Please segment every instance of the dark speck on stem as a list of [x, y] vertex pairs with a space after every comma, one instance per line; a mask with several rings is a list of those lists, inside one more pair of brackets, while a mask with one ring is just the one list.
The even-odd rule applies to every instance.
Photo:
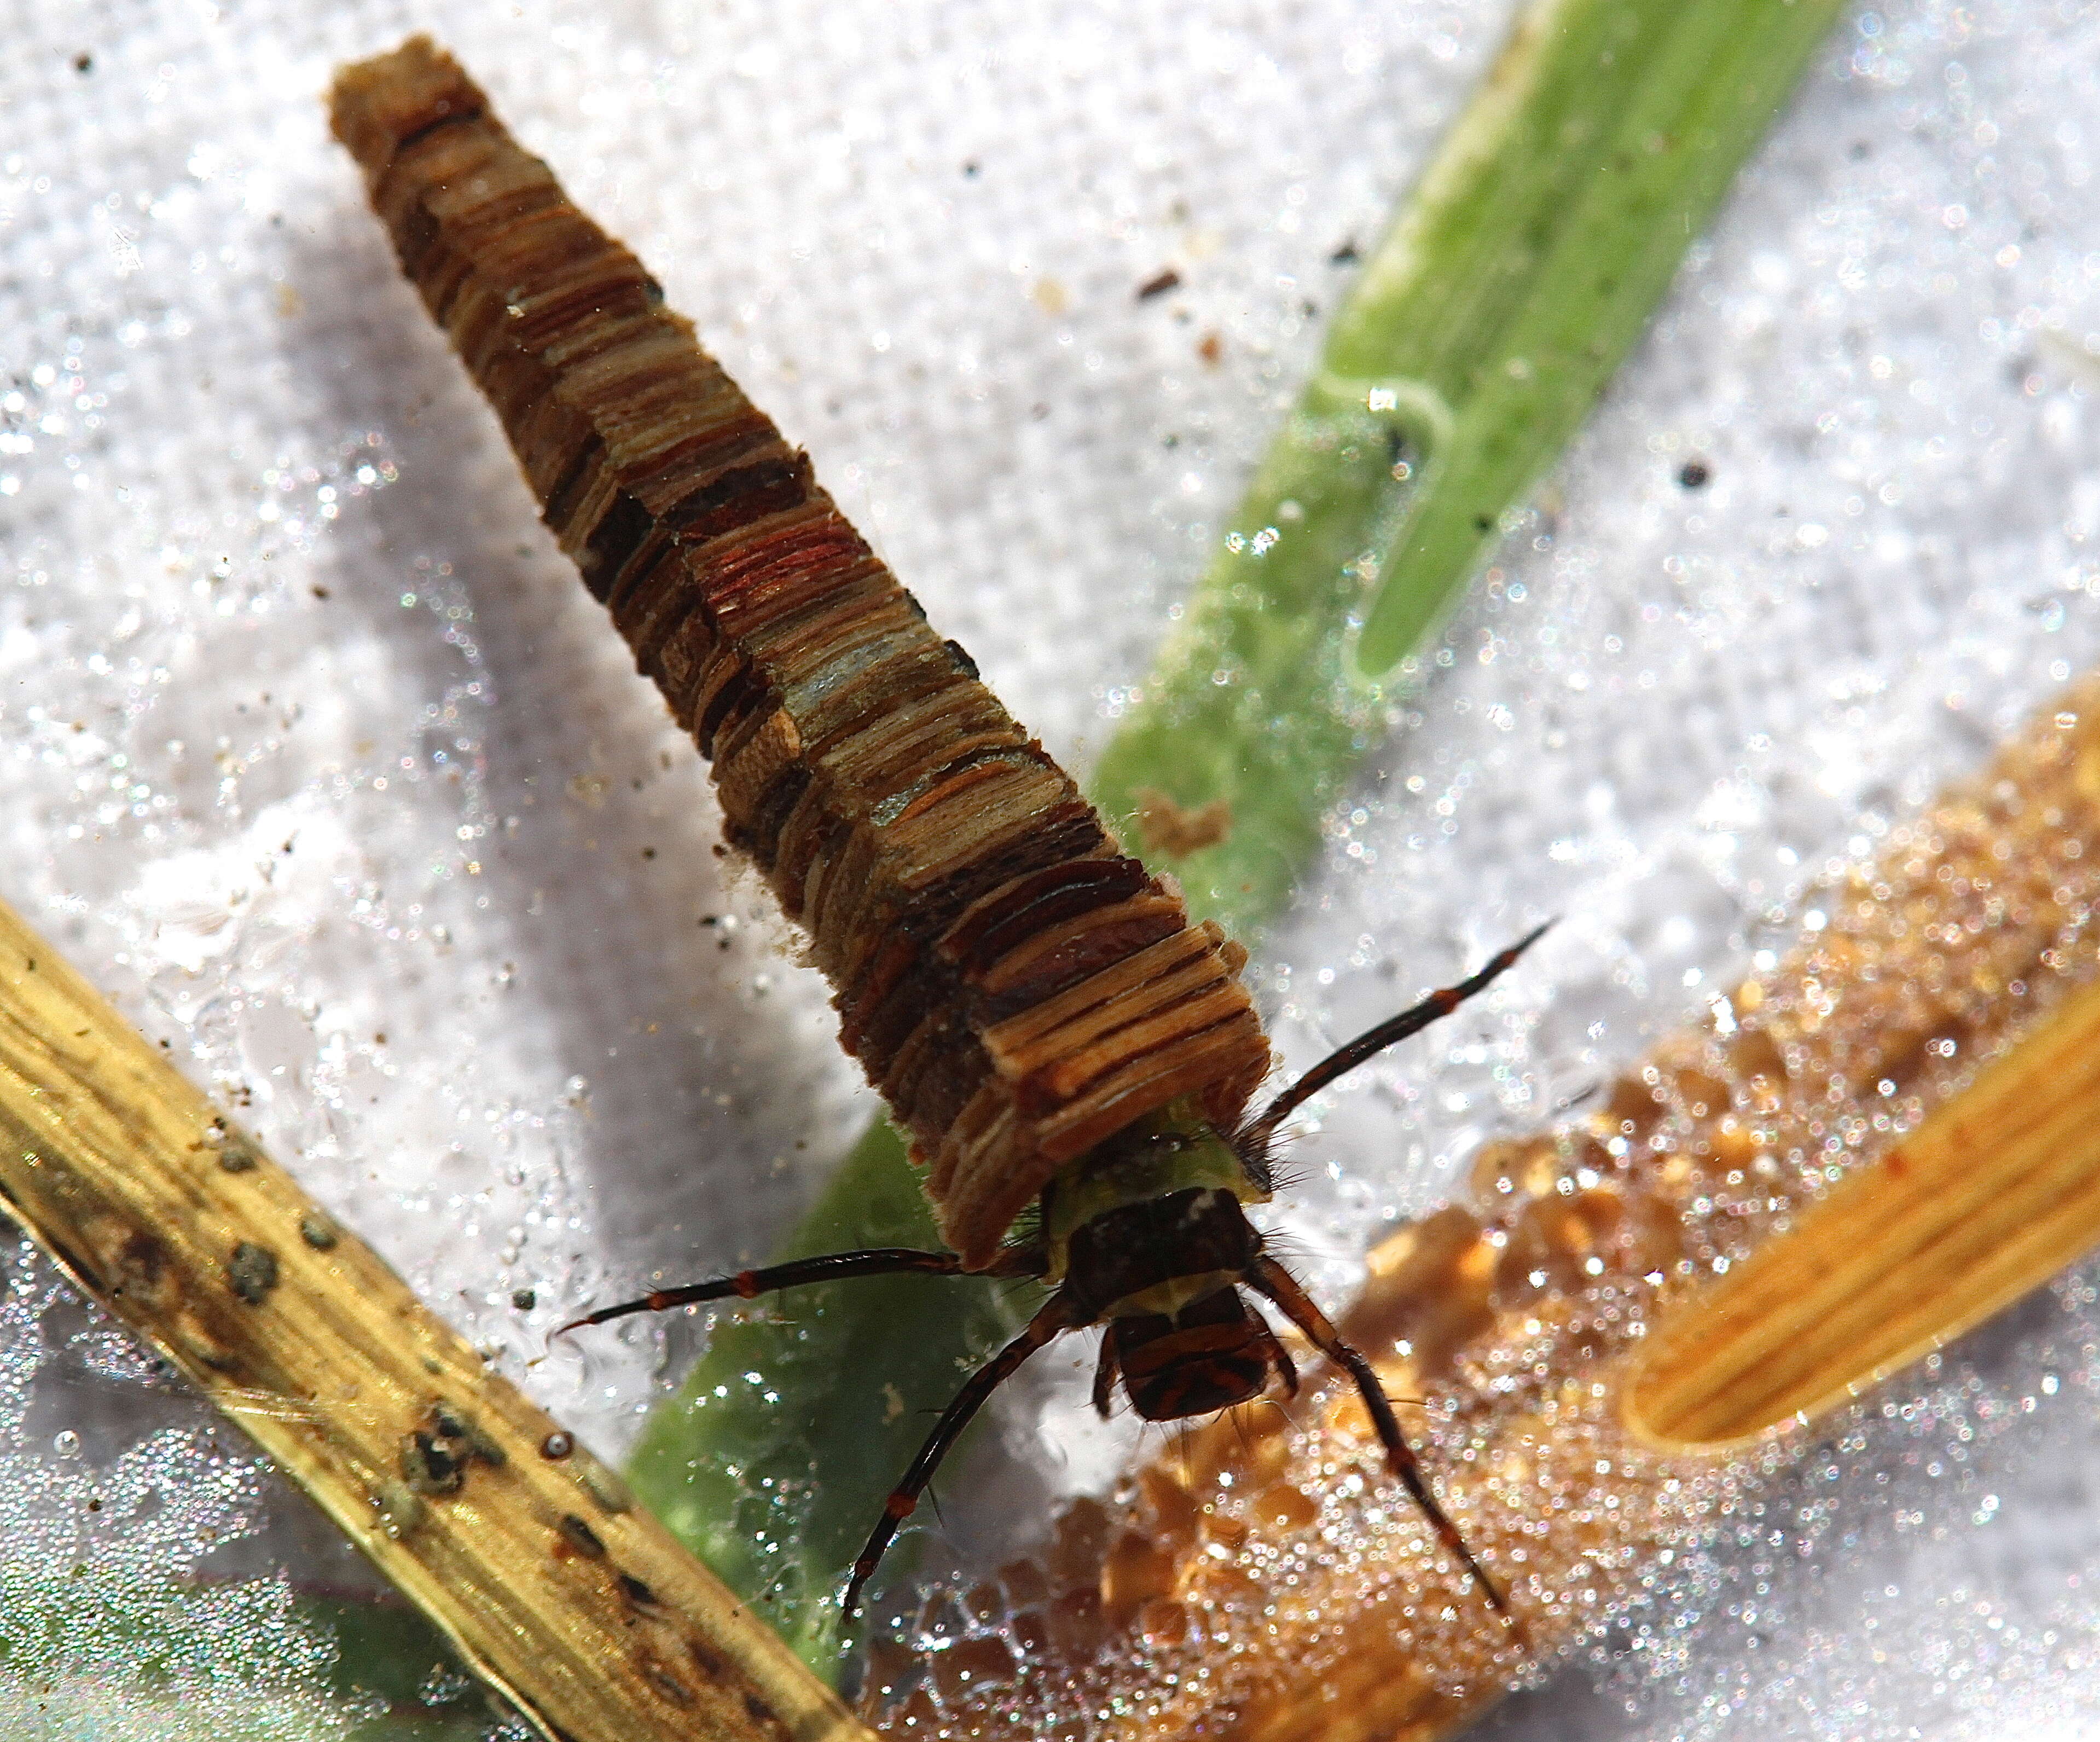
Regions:
[[578, 1515], [570, 1514], [562, 1515], [559, 1526], [562, 1535], [577, 1551], [592, 1559], [602, 1558], [606, 1552], [603, 1543], [589, 1525]]
[[254, 1243], [243, 1240], [236, 1245], [227, 1266], [230, 1283], [237, 1296], [251, 1305], [259, 1305], [279, 1281], [278, 1263], [272, 1252]]

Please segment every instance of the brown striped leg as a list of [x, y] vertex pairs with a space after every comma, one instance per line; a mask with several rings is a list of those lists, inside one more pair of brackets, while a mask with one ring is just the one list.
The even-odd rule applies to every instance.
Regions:
[[967, 1272], [959, 1255], [888, 1247], [814, 1257], [738, 1272], [733, 1275], [650, 1294], [598, 1311], [561, 1326], [554, 1335], [641, 1313], [660, 1311], [682, 1306], [733, 1298], [747, 1301], [784, 1289], [854, 1277], [911, 1272], [942, 1276], [973, 1274], [996, 1275], [1001, 1272]]
[[1309, 1070], [1275, 1099], [1247, 1130], [1242, 1141], [1258, 1145], [1266, 1140], [1290, 1114], [1309, 1098], [1388, 1047], [1421, 1031], [1485, 988], [1510, 967], [1551, 927], [1551, 920], [1493, 957], [1480, 971], [1453, 986], [1434, 992], [1416, 1006], [1386, 1020], [1347, 1044]]
[[915, 1512], [919, 1496], [924, 1491], [955, 1439], [995, 1391], [1032, 1354], [1067, 1330], [1078, 1329], [1083, 1321], [1061, 1292], [1048, 1301], [1023, 1331], [973, 1376], [946, 1409], [899, 1483], [886, 1501], [884, 1511], [855, 1564], [841, 1606], [849, 1617], [857, 1612], [862, 1589], [879, 1564], [902, 1521]]
[[1498, 1613], [1508, 1616], [1507, 1604], [1430, 1490], [1374, 1369], [1363, 1355], [1343, 1340], [1296, 1280], [1274, 1260], [1263, 1256], [1245, 1275], [1246, 1284], [1274, 1302], [1324, 1354], [1347, 1370], [1362, 1396], [1393, 1471], [1430, 1523], [1442, 1544], [1463, 1564]]

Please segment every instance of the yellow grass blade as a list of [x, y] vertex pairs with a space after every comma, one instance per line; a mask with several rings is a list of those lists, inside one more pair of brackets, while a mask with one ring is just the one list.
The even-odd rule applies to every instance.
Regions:
[[546, 1734], [582, 1742], [667, 1742], [690, 1737], [841, 1742], [867, 1735], [776, 1638], [628, 1497], [620, 1482], [426, 1307], [370, 1248], [338, 1224], [185, 1080], [4, 904], [0, 904], [0, 1194], [14, 1215], [89, 1293], [159, 1347], [318, 1504], [479, 1672]]
[[1628, 1383], [1626, 1421], [1635, 1431], [1665, 1444], [1726, 1445], [1793, 1420], [1810, 1421], [1968, 1330], [2100, 1244], [2100, 985], [2080, 991], [2038, 1031], [1906, 1138], [1807, 1211], [1799, 1222], [1662, 1322]]

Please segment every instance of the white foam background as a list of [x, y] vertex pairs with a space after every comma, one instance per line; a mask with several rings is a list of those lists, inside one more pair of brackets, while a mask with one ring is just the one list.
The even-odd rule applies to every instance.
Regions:
[[[320, 105], [332, 66], [429, 28], [454, 47], [583, 205], [627, 239], [1017, 714], [1082, 764], [1211, 546], [1350, 275], [1337, 249], [1368, 243], [1495, 45], [1507, 8], [1448, 0], [1140, 7], [812, 1], [15, 4], [0, 80], [0, 815], [7, 895], [508, 1371], [611, 1454], [664, 1382], [660, 1332], [523, 1366], [582, 1299], [761, 1253], [870, 1109], [758, 885], [724, 878], [702, 773], [539, 526], [494, 426], [395, 269]], [[1877, 837], [2100, 654], [2099, 12], [2074, 0], [1907, 1], [1849, 17], [1691, 261], [1651, 335], [1445, 642], [1258, 977], [1296, 1062], [1548, 913], [1567, 920], [1483, 1015], [1330, 1094], [1278, 1216], [1325, 1296], [1343, 1297], [1379, 1230], [1432, 1200], [1481, 1136], [1532, 1126], [1740, 973], [1819, 868]], [[2067, 1737], [2100, 1705], [2100, 1445], [2092, 1289], [2074, 1280], [1961, 1346], [1907, 1391], [1902, 1431], [1865, 1421], [1755, 1541], [1725, 1545], [1661, 1623], [1627, 1632], [1495, 1721], [1505, 1736]], [[196, 1401], [21, 1253], [0, 1316], [0, 1634], [76, 1563], [105, 1607], [201, 1643], [150, 1700], [124, 1652], [43, 1647], [0, 1658], [0, 1711], [10, 1735], [224, 1734], [224, 1709], [180, 1696], [236, 1687], [255, 1735], [346, 1734], [286, 1592], [360, 1580], [352, 1557]], [[1071, 1374], [1049, 1363], [945, 1507], [967, 1553], [1003, 1553], [1035, 1527], [1042, 1488], [1100, 1483], [1124, 1444], [1075, 1419]], [[1171, 266], [1181, 287], [1140, 303], [1136, 286]]]

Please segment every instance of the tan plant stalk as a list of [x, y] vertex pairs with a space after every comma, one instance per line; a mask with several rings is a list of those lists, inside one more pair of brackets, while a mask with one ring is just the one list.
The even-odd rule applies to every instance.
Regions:
[[308, 1494], [482, 1674], [548, 1736], [597, 1742], [708, 1738], [840, 1742], [866, 1733], [761, 1624], [630, 1499], [620, 1481], [426, 1307], [374, 1252], [310, 1199], [2, 903], [0, 906], [0, 1198], [87, 1293], [160, 1348]]

